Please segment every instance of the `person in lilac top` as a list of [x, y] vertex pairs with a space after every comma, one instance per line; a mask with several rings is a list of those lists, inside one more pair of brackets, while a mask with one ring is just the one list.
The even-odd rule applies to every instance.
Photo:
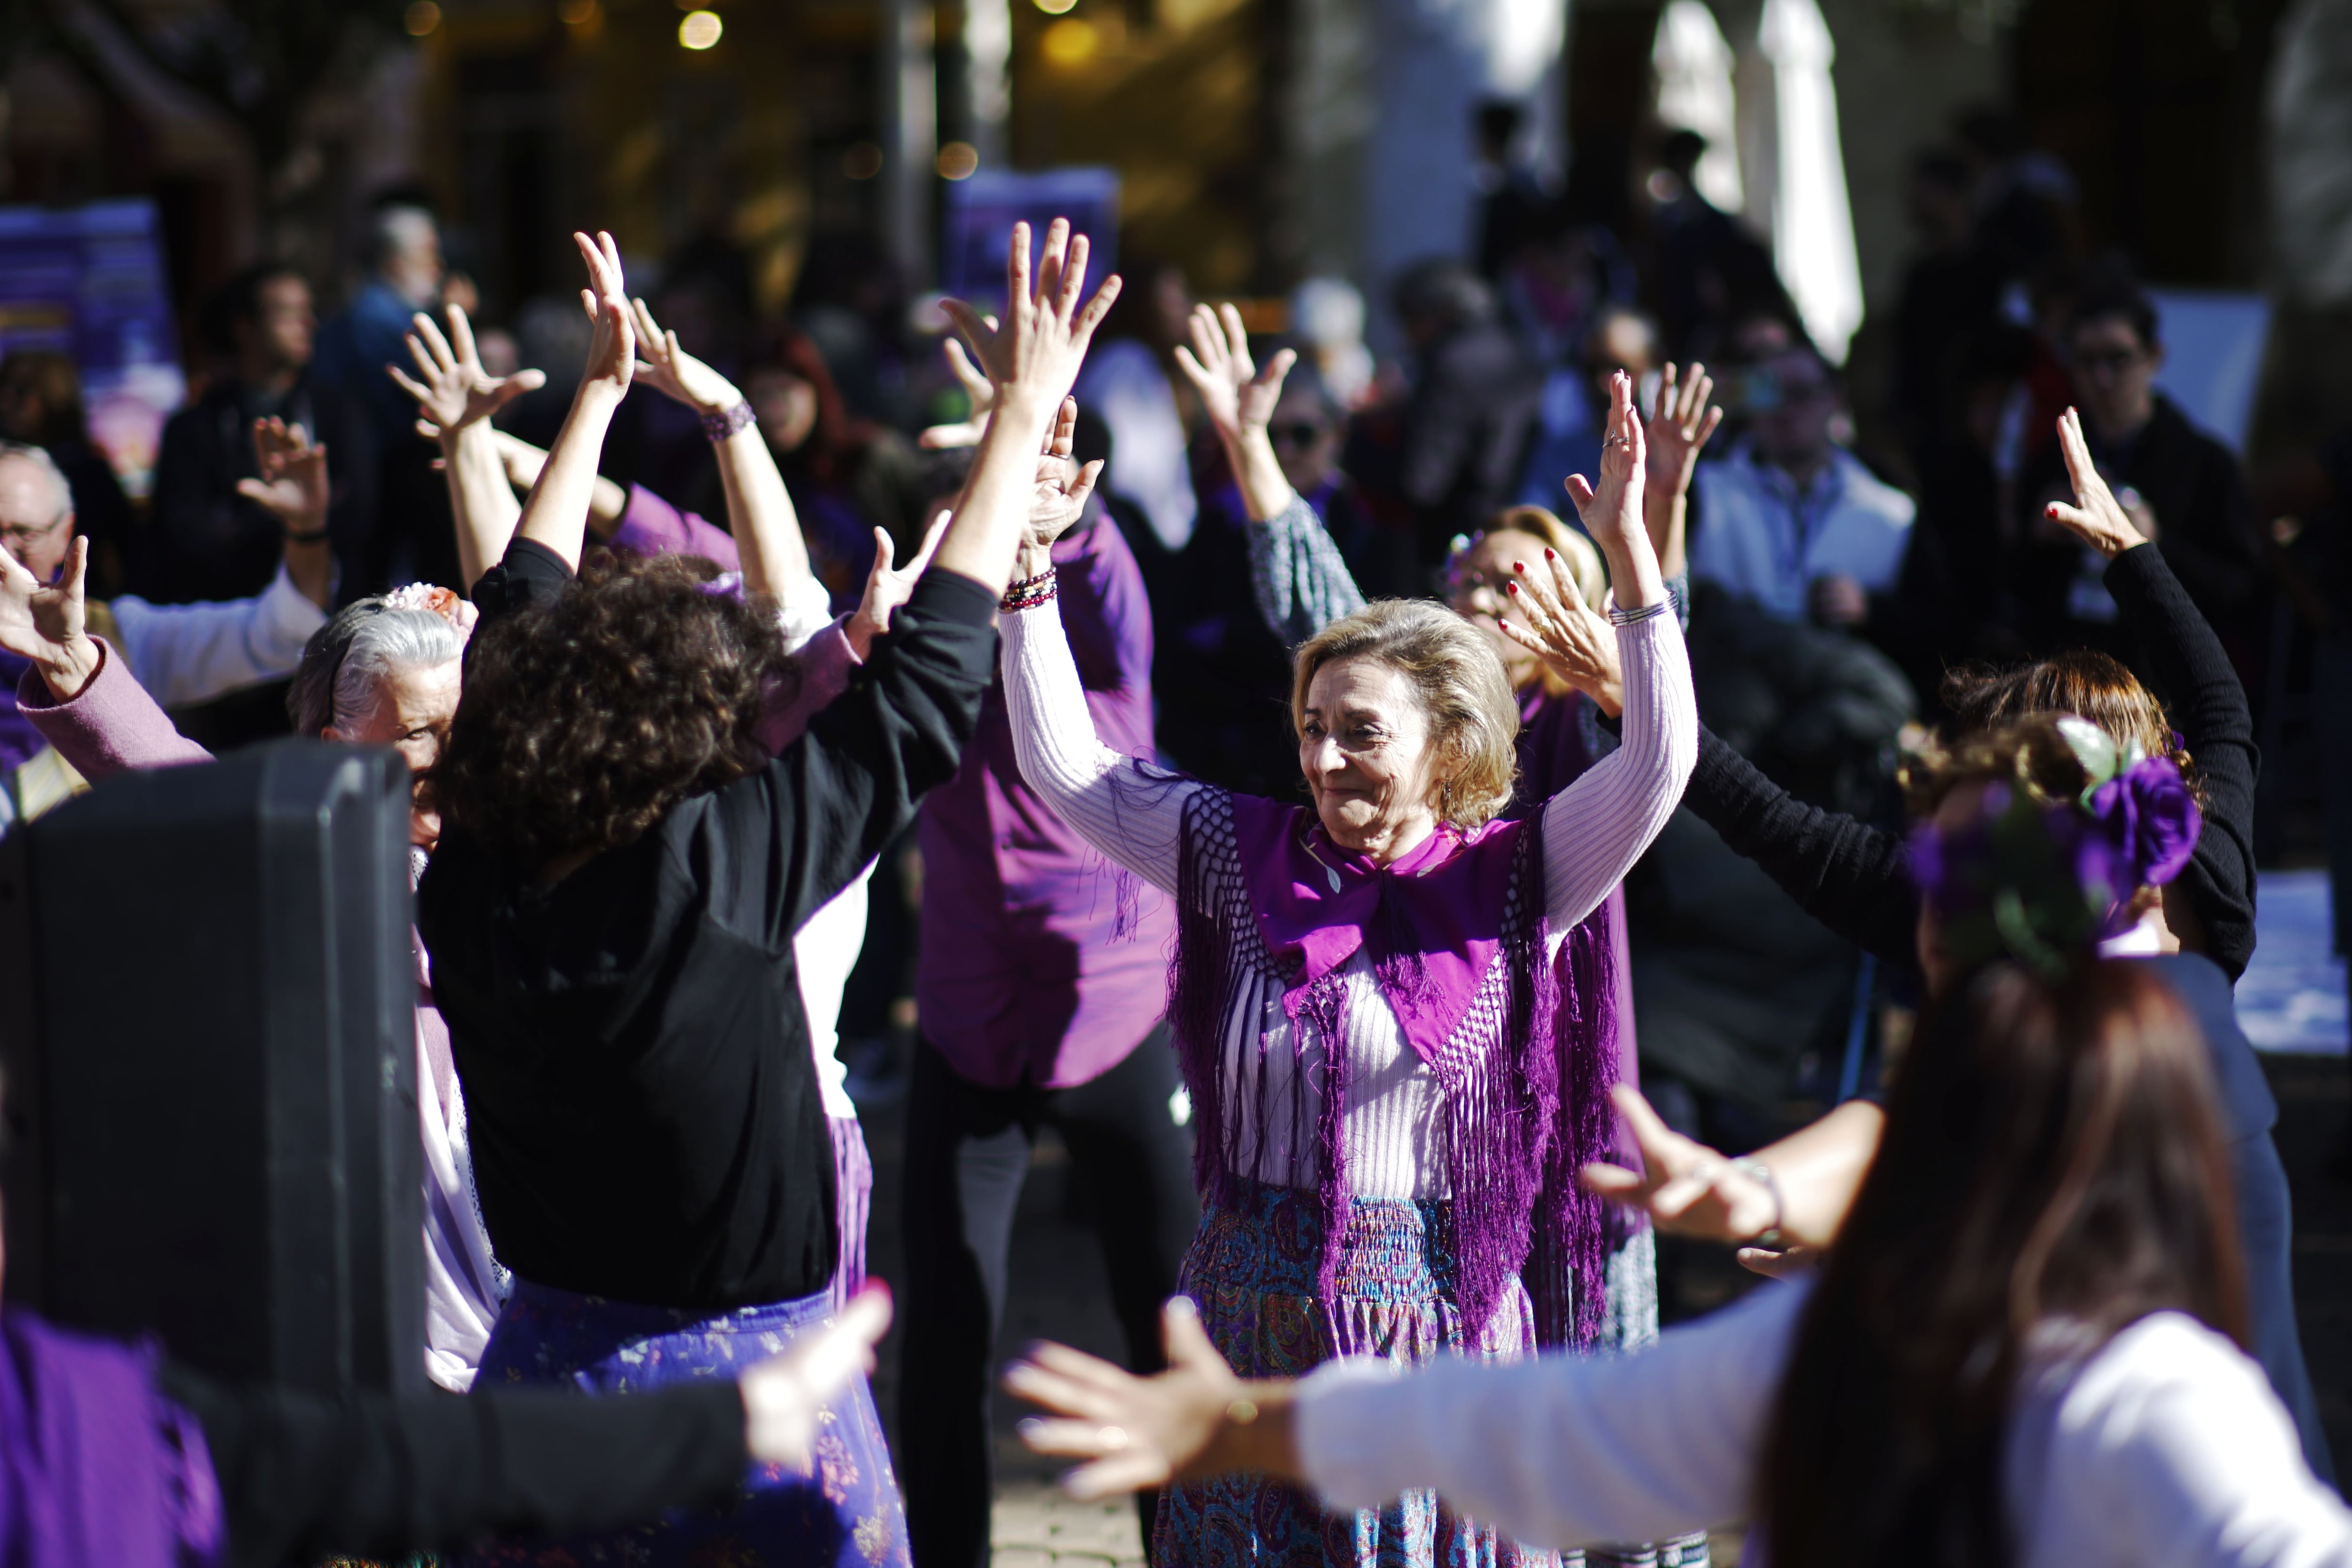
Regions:
[[[1012, 1220], [1038, 1129], [1053, 1124], [1066, 1142], [1103, 1243], [1113, 1300], [1137, 1366], [1158, 1366], [1157, 1308], [1173, 1290], [1184, 1247], [1196, 1224], [1186, 1108], [1162, 1020], [1172, 919], [1165, 896], [1107, 862], [1029, 789], [1016, 763], [1002, 679], [990, 691], [958, 774], [924, 801], [919, 833], [924, 868], [918, 994], [921, 1026], [910, 1091], [905, 1198], [907, 1259], [899, 1450], [915, 1558], [930, 1568], [986, 1563], [992, 1485], [988, 1396], [996, 1332], [1003, 1312]], [[1144, 760], [1152, 758], [1151, 620], [1139, 566], [1099, 500], [1052, 547], [1063, 609], [1094, 722], [1108, 746]]]

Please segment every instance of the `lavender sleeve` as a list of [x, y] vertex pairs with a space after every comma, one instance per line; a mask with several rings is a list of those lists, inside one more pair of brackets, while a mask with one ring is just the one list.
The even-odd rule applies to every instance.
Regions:
[[838, 621], [828, 624], [798, 647], [799, 680], [795, 686], [772, 690], [756, 723], [754, 736], [770, 754], [779, 754], [804, 733], [811, 719], [846, 690], [853, 672], [860, 663]]
[[625, 553], [649, 556], [670, 553], [697, 555], [714, 561], [727, 570], [741, 570], [737, 544], [730, 535], [695, 514], [682, 512], [640, 485], [630, 486], [628, 502], [617, 528], [606, 541], [612, 549]]
[[48, 743], [86, 779], [94, 782], [123, 771], [211, 761], [208, 750], [181, 736], [163, 709], [131, 674], [127, 659], [102, 637], [96, 640], [102, 654], [99, 671], [77, 697], [61, 702], [55, 699], [35, 668], [25, 671], [16, 689], [19, 708]]

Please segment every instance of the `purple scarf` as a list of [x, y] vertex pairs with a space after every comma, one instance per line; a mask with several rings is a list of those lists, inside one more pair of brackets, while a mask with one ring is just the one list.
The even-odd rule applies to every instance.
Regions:
[[[1252, 920], [1278, 977], [1300, 1066], [1320, 1051], [1321, 1118], [1316, 1133], [1317, 1178], [1324, 1218], [1323, 1299], [1332, 1298], [1350, 1197], [1340, 1131], [1347, 1091], [1345, 989], [1339, 971], [1361, 950], [1411, 1048], [1439, 1077], [1449, 1123], [1449, 1173], [1458, 1266], [1455, 1297], [1473, 1333], [1484, 1328], [1513, 1276], [1525, 1271], [1545, 1343], [1588, 1344], [1600, 1330], [1607, 1233], [1601, 1205], [1574, 1181], [1577, 1166], [1607, 1153], [1615, 1126], [1606, 1088], [1613, 1074], [1615, 1023], [1607, 919], [1589, 919], [1571, 933], [1557, 967], [1546, 963], [1539, 832], [1532, 824], [1497, 821], [1465, 835], [1448, 828], [1385, 869], [1333, 844], [1307, 809], [1210, 790], [1199, 797], [1186, 826], [1171, 1010], [1199, 1126], [1195, 1167], [1205, 1196], [1223, 1197], [1242, 1161], [1222, 1038], [1236, 976], [1231, 923]], [[1243, 904], [1212, 910], [1207, 848], [1229, 841], [1243, 881]], [[1506, 979], [1479, 1004], [1482, 988], [1498, 962]]]
[[52, 1328], [27, 1312], [0, 1313], [0, 1562], [51, 1568], [173, 1568], [217, 1561], [226, 1544], [222, 1504], [201, 1427], [153, 1387], [153, 1353]]

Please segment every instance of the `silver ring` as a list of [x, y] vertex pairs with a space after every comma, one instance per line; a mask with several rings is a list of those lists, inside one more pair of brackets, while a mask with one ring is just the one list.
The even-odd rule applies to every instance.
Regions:
[[1622, 445], [1631, 446], [1631, 438], [1624, 435], [1617, 435], [1607, 438], [1604, 442], [1601, 450], [1605, 452], [1614, 446]]

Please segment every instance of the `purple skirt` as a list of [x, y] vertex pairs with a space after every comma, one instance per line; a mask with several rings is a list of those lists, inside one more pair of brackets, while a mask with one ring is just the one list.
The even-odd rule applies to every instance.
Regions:
[[[1318, 1194], [1236, 1178], [1234, 1202], [1207, 1210], [1182, 1267], [1178, 1289], [1197, 1302], [1212, 1341], [1242, 1377], [1300, 1376], [1341, 1355], [1368, 1355], [1413, 1365], [1446, 1353], [1500, 1362], [1533, 1356], [1537, 1348], [1532, 1305], [1524, 1286], [1513, 1280], [1482, 1333], [1468, 1333], [1454, 1295], [1455, 1260], [1450, 1205], [1443, 1200], [1353, 1200], [1331, 1310], [1317, 1299], [1322, 1228]], [[1169, 1568], [1552, 1568], [1624, 1563], [1696, 1568], [1708, 1561], [1704, 1535], [1675, 1542], [1561, 1553], [1525, 1547], [1453, 1511], [1433, 1490], [1410, 1491], [1386, 1509], [1342, 1514], [1327, 1511], [1297, 1488], [1245, 1478], [1169, 1488], [1160, 1508], [1151, 1560]]]
[[[869, 1384], [862, 1377], [826, 1411], [816, 1439], [814, 1468], [805, 1473], [773, 1465], [751, 1466], [735, 1506], [727, 1510], [672, 1510], [656, 1523], [562, 1540], [505, 1542], [469, 1559], [473, 1563], [566, 1568], [607, 1564], [651, 1568], [724, 1563], [733, 1568], [791, 1564], [795, 1568], [906, 1568], [909, 1561], [903, 1508]], [[490, 1335], [474, 1387], [568, 1385], [588, 1395], [624, 1395], [679, 1383], [730, 1377], [833, 1319], [831, 1291], [791, 1301], [710, 1314], [581, 1296], [519, 1280]]]
[[866, 1243], [873, 1181], [870, 1155], [857, 1117], [828, 1117], [836, 1176], [836, 1214], [839, 1246], [836, 1268], [829, 1294], [836, 1311], [859, 1291], [866, 1279]]

